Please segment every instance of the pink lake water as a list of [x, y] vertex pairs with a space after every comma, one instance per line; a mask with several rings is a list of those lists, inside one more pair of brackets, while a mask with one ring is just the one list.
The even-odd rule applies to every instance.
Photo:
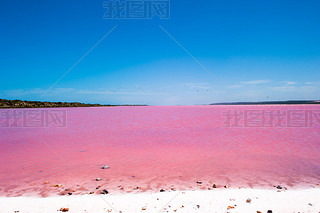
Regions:
[[[0, 130], [0, 196], [43, 195], [65, 194], [65, 189], [74, 190], [73, 194], [82, 194], [90, 192], [99, 193], [106, 188], [110, 193], [170, 190], [176, 189], [181, 190], [212, 189], [213, 183], [218, 186], [270, 188], [278, 184], [288, 188], [305, 187], [319, 187], [320, 179], [320, 108], [316, 105], [269, 105], [265, 106], [159, 106], [79, 108], [41, 109], [37, 110], [61, 110], [66, 112], [66, 128], [55, 125], [37, 128], [25, 126], [23, 118], [8, 125], [2, 117], [2, 126]], [[8, 110], [2, 109], [0, 113], [13, 116], [13, 111], [20, 113], [31, 109]], [[240, 113], [238, 124], [234, 113]], [[271, 116], [270, 111], [284, 116]], [[108, 165], [110, 169], [100, 169], [104, 165]], [[232, 116], [228, 123], [228, 111]], [[63, 187], [51, 187], [59, 183]], [[199, 180], [203, 184], [196, 184]], [[99, 176], [102, 180], [96, 181]]]

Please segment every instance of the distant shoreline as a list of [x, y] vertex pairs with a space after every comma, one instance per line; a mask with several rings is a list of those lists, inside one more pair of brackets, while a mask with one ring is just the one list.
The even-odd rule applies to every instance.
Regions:
[[[89, 104], [77, 102], [50, 102], [36, 101], [32, 101], [14, 100], [0, 99], [0, 109], [21, 108], [58, 108], [81, 107], [105, 107], [128, 106], [147, 106], [149, 105], [127, 104], [121, 104], [117, 105], [107, 104]], [[291, 105], [316, 104], [320, 104], [320, 100], [290, 100], [288, 101], [273, 101], [251, 102], [225, 102], [221, 103], [203, 104], [206, 105]]]
[[294, 105], [301, 104], [320, 104], [320, 101], [318, 100], [290, 100], [288, 101], [271, 101], [253, 102], [235, 102], [217, 103], [213, 103], [209, 105], [285, 105], [296, 104]]
[[21, 108], [51, 108], [80, 107], [106, 107], [125, 106], [147, 106], [145, 105], [121, 105], [101, 104], [88, 104], [76, 102], [52, 102], [32, 101], [12, 100], [0, 99], [0, 109]]

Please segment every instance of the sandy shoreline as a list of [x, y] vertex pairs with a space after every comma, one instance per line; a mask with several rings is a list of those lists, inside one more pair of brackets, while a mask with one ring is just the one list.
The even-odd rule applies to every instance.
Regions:
[[[263, 213], [268, 211], [285, 213], [286, 212], [320, 212], [320, 188], [291, 190], [247, 189], [242, 189], [222, 189], [203, 191], [177, 191], [150, 193], [141, 193], [97, 195], [65, 196], [56, 196], [43, 198], [37, 197], [0, 197], [1, 213], [17, 212], [22, 213], [58, 212], [62, 208], [68, 208], [69, 212], [73, 212], [77, 213], [82, 212], [155, 212], [247, 212], [245, 213], [254, 212], [255, 213], [259, 211]], [[248, 198], [252, 202], [247, 202]]]

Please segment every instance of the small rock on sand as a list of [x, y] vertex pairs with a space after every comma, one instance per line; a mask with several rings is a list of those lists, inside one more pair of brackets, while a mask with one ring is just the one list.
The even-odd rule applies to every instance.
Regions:
[[107, 165], [105, 165], [101, 168], [104, 169], [109, 169], [109, 166]]
[[246, 201], [246, 203], [251, 203], [251, 199], [249, 197]]
[[165, 190], [163, 189], [161, 189], [160, 192], [165, 192]]
[[227, 210], [236, 208], [233, 206], [229, 206], [228, 205]]
[[101, 193], [102, 194], [108, 194], [109, 192], [105, 189], [103, 189]]
[[69, 211], [69, 208], [60, 208], [60, 210], [58, 211], [67, 212]]

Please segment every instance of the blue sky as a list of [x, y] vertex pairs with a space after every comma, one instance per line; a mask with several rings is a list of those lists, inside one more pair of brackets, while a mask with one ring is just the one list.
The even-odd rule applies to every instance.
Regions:
[[[216, 0], [196, 2], [196, 1], [170, 1], [170, 19], [160, 19], [157, 15], [150, 19], [103, 19], [106, 10], [102, 3], [108, 1], [70, 0], [25, 1], [12, 0], [0, 2], [1, 33], [0, 38], [0, 67], [2, 80], [0, 86], [0, 98], [51, 101], [76, 101], [88, 103], [117, 104], [141, 104], [160, 105], [205, 104], [218, 102], [247, 101], [320, 99], [320, 27], [320, 1], [273, 0], [263, 1], [246, 1]], [[91, 51], [57, 83], [55, 84], [66, 72], [94, 46], [96, 47]], [[113, 28], [114, 28], [98, 45], [97, 42]]]

